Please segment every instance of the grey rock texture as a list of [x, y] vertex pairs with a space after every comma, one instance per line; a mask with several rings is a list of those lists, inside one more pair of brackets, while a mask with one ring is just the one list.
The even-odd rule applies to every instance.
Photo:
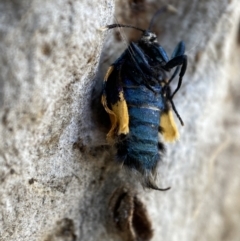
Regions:
[[154, 31], [158, 34], [160, 44], [170, 53], [179, 40], [185, 40], [189, 61], [189, 65], [182, 88], [175, 97], [175, 103], [185, 123], [184, 128], [178, 124], [181, 137], [177, 143], [167, 145], [166, 156], [159, 166], [158, 184], [162, 187], [171, 186], [171, 190], [167, 192], [159, 192], [151, 190], [143, 190], [135, 174], [125, 170], [114, 162], [114, 150], [106, 144], [105, 136], [107, 132], [106, 116], [99, 102], [99, 96], [102, 78], [108, 65], [118, 57], [127, 45], [127, 39], [137, 39], [136, 32], [128, 30], [101, 32], [98, 28], [116, 21], [146, 28], [153, 13], [167, 2], [163, 1], [128, 1], [124, 0], [112, 1], [61, 0], [55, 1], [25, 0], [21, 1], [0, 1], [0, 241], [21, 241], [30, 240], [37, 241], [74, 240], [78, 241], [105, 240], [137, 240], [238, 241], [240, 237], [239, 225], [240, 221], [240, 164], [239, 160], [240, 128], [240, 67], [240, 4], [239, 0], [170, 1], [179, 11], [175, 14], [165, 13], [160, 16], [154, 27]]

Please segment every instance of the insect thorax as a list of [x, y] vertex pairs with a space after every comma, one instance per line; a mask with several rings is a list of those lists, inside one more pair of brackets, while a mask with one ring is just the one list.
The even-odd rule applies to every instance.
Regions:
[[141, 42], [142, 42], [148, 45], [154, 42], [155, 43], [157, 43], [157, 38], [156, 34], [153, 33], [147, 30], [143, 33], [143, 34], [140, 40], [138, 41]]

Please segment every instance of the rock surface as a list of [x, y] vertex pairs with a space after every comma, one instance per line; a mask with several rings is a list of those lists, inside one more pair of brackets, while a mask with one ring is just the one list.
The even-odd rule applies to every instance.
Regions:
[[[87, 241], [96, 240], [156, 240], [238, 241], [240, 236], [239, 224], [240, 220], [240, 164], [239, 159], [240, 125], [240, 71], [239, 67], [240, 61], [240, 4], [238, 0], [171, 1], [178, 11], [176, 15], [168, 13], [160, 15], [153, 29], [158, 34], [160, 43], [170, 54], [179, 40], [185, 40], [189, 61], [189, 65], [182, 88], [175, 97], [175, 103], [185, 123], [184, 127], [179, 126], [181, 137], [177, 143], [168, 145], [165, 159], [160, 163], [158, 179], [159, 187], [171, 186], [171, 190], [167, 192], [143, 190], [134, 173], [125, 171], [114, 162], [113, 150], [106, 144], [105, 137], [108, 128], [104, 123], [106, 117], [102, 108], [99, 104], [99, 93], [102, 77], [108, 65], [118, 57], [127, 45], [126, 39], [136, 39], [136, 32], [129, 30], [102, 32], [98, 29], [107, 24], [118, 21], [146, 28], [153, 13], [163, 5], [165, 1], [133, 1], [117, 0], [114, 13], [114, 1], [59, 0], [55, 1], [23, 0], [25, 1], [1, 1], [0, 7], [0, 240], [9, 241], [42, 240], [46, 241], [65, 240]], [[100, 68], [99, 62], [102, 53]]]

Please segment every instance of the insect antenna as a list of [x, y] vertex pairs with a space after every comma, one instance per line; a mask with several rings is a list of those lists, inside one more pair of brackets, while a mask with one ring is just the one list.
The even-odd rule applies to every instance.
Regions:
[[131, 28], [135, 29], [144, 33], [146, 30], [144, 30], [140, 28], [130, 25], [118, 24], [110, 24], [112, 25], [107, 25], [104, 27], [100, 29], [103, 30], [103, 31], [119, 27]]

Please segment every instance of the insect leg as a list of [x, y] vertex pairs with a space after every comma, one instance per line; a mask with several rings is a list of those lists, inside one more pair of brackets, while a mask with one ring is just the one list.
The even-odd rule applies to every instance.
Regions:
[[169, 79], [167, 83], [168, 83], [168, 86], [171, 82], [174, 78], [175, 78], [179, 71], [180, 67], [181, 66], [177, 66], [177, 67], [174, 72], [170, 79]]
[[[173, 99], [174, 96], [180, 88], [182, 83], [182, 79], [185, 73], [187, 66], [187, 55], [180, 55], [182, 56], [177, 56], [170, 60], [164, 67], [164, 68], [169, 69], [171, 69], [175, 67], [182, 66], [180, 71], [178, 84], [177, 87], [171, 96], [170, 99]], [[174, 74], [176, 73], [177, 75], [177, 71], [175, 71]]]
[[[173, 52], [171, 56], [171, 60], [178, 56], [183, 56], [185, 52], [185, 43], [182, 41], [178, 43]], [[174, 72], [170, 79], [169, 79], [168, 84], [168, 86], [175, 77], [178, 73], [180, 69], [180, 65], [179, 67], [178, 65]]]

